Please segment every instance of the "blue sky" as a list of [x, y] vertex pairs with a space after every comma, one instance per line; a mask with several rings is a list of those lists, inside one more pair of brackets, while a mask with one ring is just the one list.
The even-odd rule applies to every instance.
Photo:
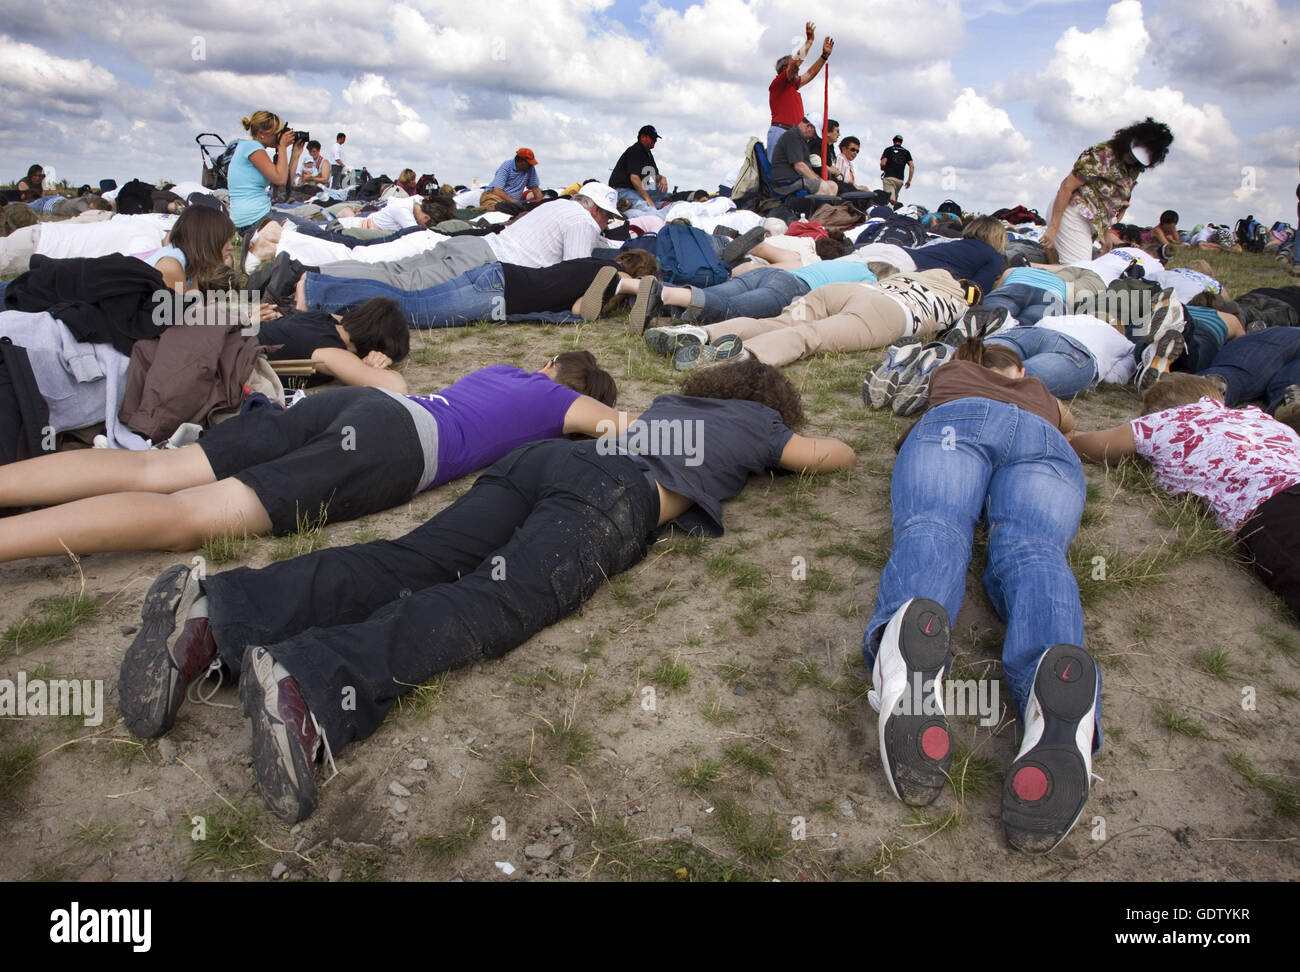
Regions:
[[[543, 184], [559, 186], [585, 177], [604, 177], [641, 124], [651, 122], [666, 135], [655, 152], [672, 185], [713, 188], [736, 168], [748, 137], [764, 135], [773, 62], [801, 32], [809, 6], [788, 0], [532, 0], [526, 5], [490, 0], [469, 4], [447, 0], [330, 0], [250, 5], [238, 0], [200, 4], [122, 0], [87, 17], [84, 2], [53, 0], [42, 5], [0, 0], [6, 26], [0, 33], [0, 177], [16, 179], [35, 161], [70, 181], [196, 179], [200, 167], [193, 135], [206, 130], [237, 136], [240, 117], [265, 107], [315, 135], [349, 131], [350, 161], [394, 175], [405, 165], [455, 183], [484, 179], [520, 145], [535, 149]], [[977, 211], [1021, 203], [1046, 211], [1056, 187], [1080, 150], [1150, 112], [1171, 125], [1177, 138], [1167, 162], [1140, 180], [1129, 218], [1150, 224], [1165, 207], [1180, 210], [1184, 224], [1245, 216], [1294, 221], [1300, 130], [1294, 117], [1300, 20], [1296, 3], [1274, 0], [1063, 2], [1020, 0], [859, 0], [818, 5], [818, 38], [832, 34], [831, 114], [864, 142], [867, 169], [895, 130], [903, 133], [917, 163], [917, 181], [907, 196], [932, 208], [948, 196]], [[821, 78], [804, 91], [807, 114], [822, 115]], [[859, 165], [859, 181], [876, 181]]]

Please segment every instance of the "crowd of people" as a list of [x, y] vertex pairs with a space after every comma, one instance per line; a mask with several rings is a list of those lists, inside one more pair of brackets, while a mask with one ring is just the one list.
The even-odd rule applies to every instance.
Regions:
[[[892, 482], [893, 544], [862, 639], [887, 786], [908, 805], [936, 800], [953, 762], [942, 691], [977, 526], [990, 538], [983, 586], [1007, 626], [1001, 655], [1023, 738], [1005, 777], [1001, 815], [1010, 845], [1046, 853], [1069, 834], [1089, 797], [1092, 755], [1101, 747], [1101, 675], [1089, 652], [1078, 586], [1065, 558], [1087, 500], [1081, 462], [1141, 457], [1168, 491], [1202, 496], [1271, 590], [1300, 612], [1300, 288], [1262, 288], [1232, 297], [1195, 252], [1232, 243], [1183, 231], [1173, 209], [1147, 230], [1122, 223], [1141, 175], [1167, 159], [1174, 133], [1149, 117], [1082, 151], [1043, 219], [1022, 208], [986, 215], [903, 202], [916, 168], [900, 134], [881, 151], [879, 190], [861, 169], [861, 139], [807, 121], [799, 92], [833, 56], [832, 38], [805, 69], [816, 31], [810, 22], [802, 49], [777, 61], [758, 206], [743, 208], [741, 193], [671, 192], [653, 153], [661, 134], [647, 123], [602, 180], [545, 189], [534, 150], [520, 146], [482, 189], [444, 187], [412, 170], [344, 193], [346, 133], [323, 147], [267, 110], [246, 117], [220, 186], [175, 193], [183, 212], [116, 213], [96, 205], [69, 221], [30, 221], [1, 239], [0, 332], [24, 347], [56, 432], [86, 417], [150, 414], [201, 386], [200, 403], [170, 409], [170, 426], [109, 428], [109, 448], [48, 454], [24, 437], [31, 401], [0, 401], [19, 420], [0, 430], [0, 507], [22, 510], [0, 520], [0, 560], [117, 550], [188, 550], [229, 532], [289, 534], [305, 523], [359, 518], [481, 469], [472, 489], [405, 537], [319, 551], [261, 569], [168, 569], [148, 589], [141, 628], [121, 662], [120, 709], [131, 732], [153, 738], [171, 730], [191, 683], [211, 673], [235, 681], [252, 728], [254, 773], [269, 807], [291, 822], [315, 810], [319, 764], [376, 731], [399, 694], [444, 670], [504, 654], [578, 608], [603, 582], [645, 558], [649, 536], [670, 529], [720, 537], [724, 502], [766, 469], [819, 475], [852, 466], [855, 452], [839, 439], [804, 434], [800, 395], [780, 369], [817, 352], [886, 349], [862, 384], [865, 405], [921, 416], [898, 444]], [[414, 328], [457, 327], [473, 321], [593, 321], [623, 305], [648, 348], [690, 374], [639, 414], [618, 410], [615, 379], [585, 350], [557, 354], [535, 371], [501, 365], [475, 370], [444, 389], [413, 394], [399, 370]], [[1113, 429], [1079, 430], [1067, 402], [1104, 383], [1135, 385], [1142, 413]], [[75, 410], [46, 348], [96, 347], [102, 380], [79, 382]], [[639, 430], [662, 423], [700, 426], [709, 449], [659, 448]], [[275, 374], [253, 382], [268, 351], [272, 363], [328, 387], [292, 402]], [[32, 166], [11, 204], [46, 213], [42, 167]], [[154, 384], [155, 373], [182, 357], [213, 363]], [[158, 309], [175, 306], [216, 327], [180, 329]], [[356, 706], [339, 708], [342, 687], [356, 687]]]

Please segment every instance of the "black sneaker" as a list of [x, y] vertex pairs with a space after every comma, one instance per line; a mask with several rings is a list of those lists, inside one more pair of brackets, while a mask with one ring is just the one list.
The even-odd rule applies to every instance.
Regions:
[[892, 792], [911, 807], [931, 804], [943, 789], [952, 763], [951, 741], [943, 704], [942, 675], [951, 658], [950, 631], [947, 612], [938, 602], [925, 598], [912, 598], [895, 613], [884, 630], [872, 672], [873, 688], [868, 694], [869, 703], [879, 712], [878, 733], [882, 763]]
[[322, 752], [329, 758], [325, 738], [303, 697], [297, 682], [281, 668], [277, 674], [275, 660], [265, 648], [249, 646], [241, 665], [240, 696], [245, 715], [251, 720], [253, 765], [259, 789], [268, 807], [283, 820], [294, 824], [310, 816], [318, 802], [318, 789], [314, 768]]
[[634, 331], [644, 333], [650, 320], [659, 314], [662, 304], [662, 284], [656, 277], [646, 276], [639, 279], [637, 293], [630, 313], [629, 322]]
[[199, 578], [196, 571], [183, 564], [166, 569], [151, 585], [141, 608], [142, 626], [122, 660], [118, 682], [119, 707], [126, 725], [134, 735], [144, 738], [159, 737], [171, 729], [190, 684], [207, 672], [219, 666], [216, 646], [206, 617], [190, 619], [187, 613], [200, 595]]
[[736, 267], [754, 247], [766, 240], [766, 230], [760, 225], [749, 230], [735, 238], [724, 247], [721, 256], [722, 261], [732, 268]]
[[1038, 854], [1049, 852], [1063, 840], [1082, 814], [1089, 793], [1097, 682], [1096, 663], [1084, 649], [1070, 645], [1057, 645], [1045, 652], [1039, 661], [1025, 715], [1024, 736], [1020, 750], [1008, 772], [1003, 786], [1002, 816], [1009, 844], [1023, 852]]

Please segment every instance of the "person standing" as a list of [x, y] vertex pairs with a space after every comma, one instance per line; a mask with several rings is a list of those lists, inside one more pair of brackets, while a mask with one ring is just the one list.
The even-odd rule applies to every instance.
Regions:
[[1047, 228], [1040, 240], [1043, 247], [1054, 246], [1061, 264], [1077, 264], [1093, 260], [1093, 240], [1099, 241], [1103, 255], [1113, 247], [1107, 231], [1125, 215], [1139, 174], [1164, 162], [1174, 137], [1168, 126], [1149, 118], [1116, 131], [1109, 140], [1087, 148], [1078, 157], [1058, 189]]
[[609, 185], [616, 190], [619, 199], [631, 202], [632, 206], [627, 212], [628, 216], [654, 212], [667, 190], [667, 180], [659, 171], [652, 152], [653, 147], [661, 137], [653, 125], [645, 125], [638, 131], [638, 139], [622, 153], [611, 173]]
[[336, 143], [332, 145], [329, 152], [330, 170], [330, 188], [337, 189], [341, 187], [345, 166], [344, 152], [343, 147], [346, 140], [346, 134], [340, 131], [336, 136]]
[[815, 24], [810, 21], [805, 23], [806, 41], [797, 54], [783, 56], [775, 63], [776, 76], [769, 86], [769, 103], [771, 114], [771, 125], [767, 133], [766, 148], [769, 158], [773, 153], [777, 142], [784, 132], [798, 125], [805, 113], [799, 89], [813, 79], [827, 61], [833, 48], [833, 39], [828, 37], [824, 42], [821, 55], [806, 72], [801, 75], [799, 70], [815, 38]]
[[904, 138], [900, 135], [895, 135], [890, 146], [884, 149], [880, 161], [883, 188], [889, 192], [891, 201], [897, 201], [901, 189], [910, 188], [914, 174], [914, 163], [910, 152], [902, 146]]

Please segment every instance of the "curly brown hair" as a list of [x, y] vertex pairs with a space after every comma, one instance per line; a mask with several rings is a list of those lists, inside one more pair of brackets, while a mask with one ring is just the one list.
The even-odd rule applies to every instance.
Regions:
[[685, 379], [681, 386], [681, 394], [692, 397], [747, 400], [768, 406], [778, 412], [787, 428], [795, 431], [806, 423], [799, 393], [779, 369], [750, 358], [742, 361], [722, 364], [698, 370]]

